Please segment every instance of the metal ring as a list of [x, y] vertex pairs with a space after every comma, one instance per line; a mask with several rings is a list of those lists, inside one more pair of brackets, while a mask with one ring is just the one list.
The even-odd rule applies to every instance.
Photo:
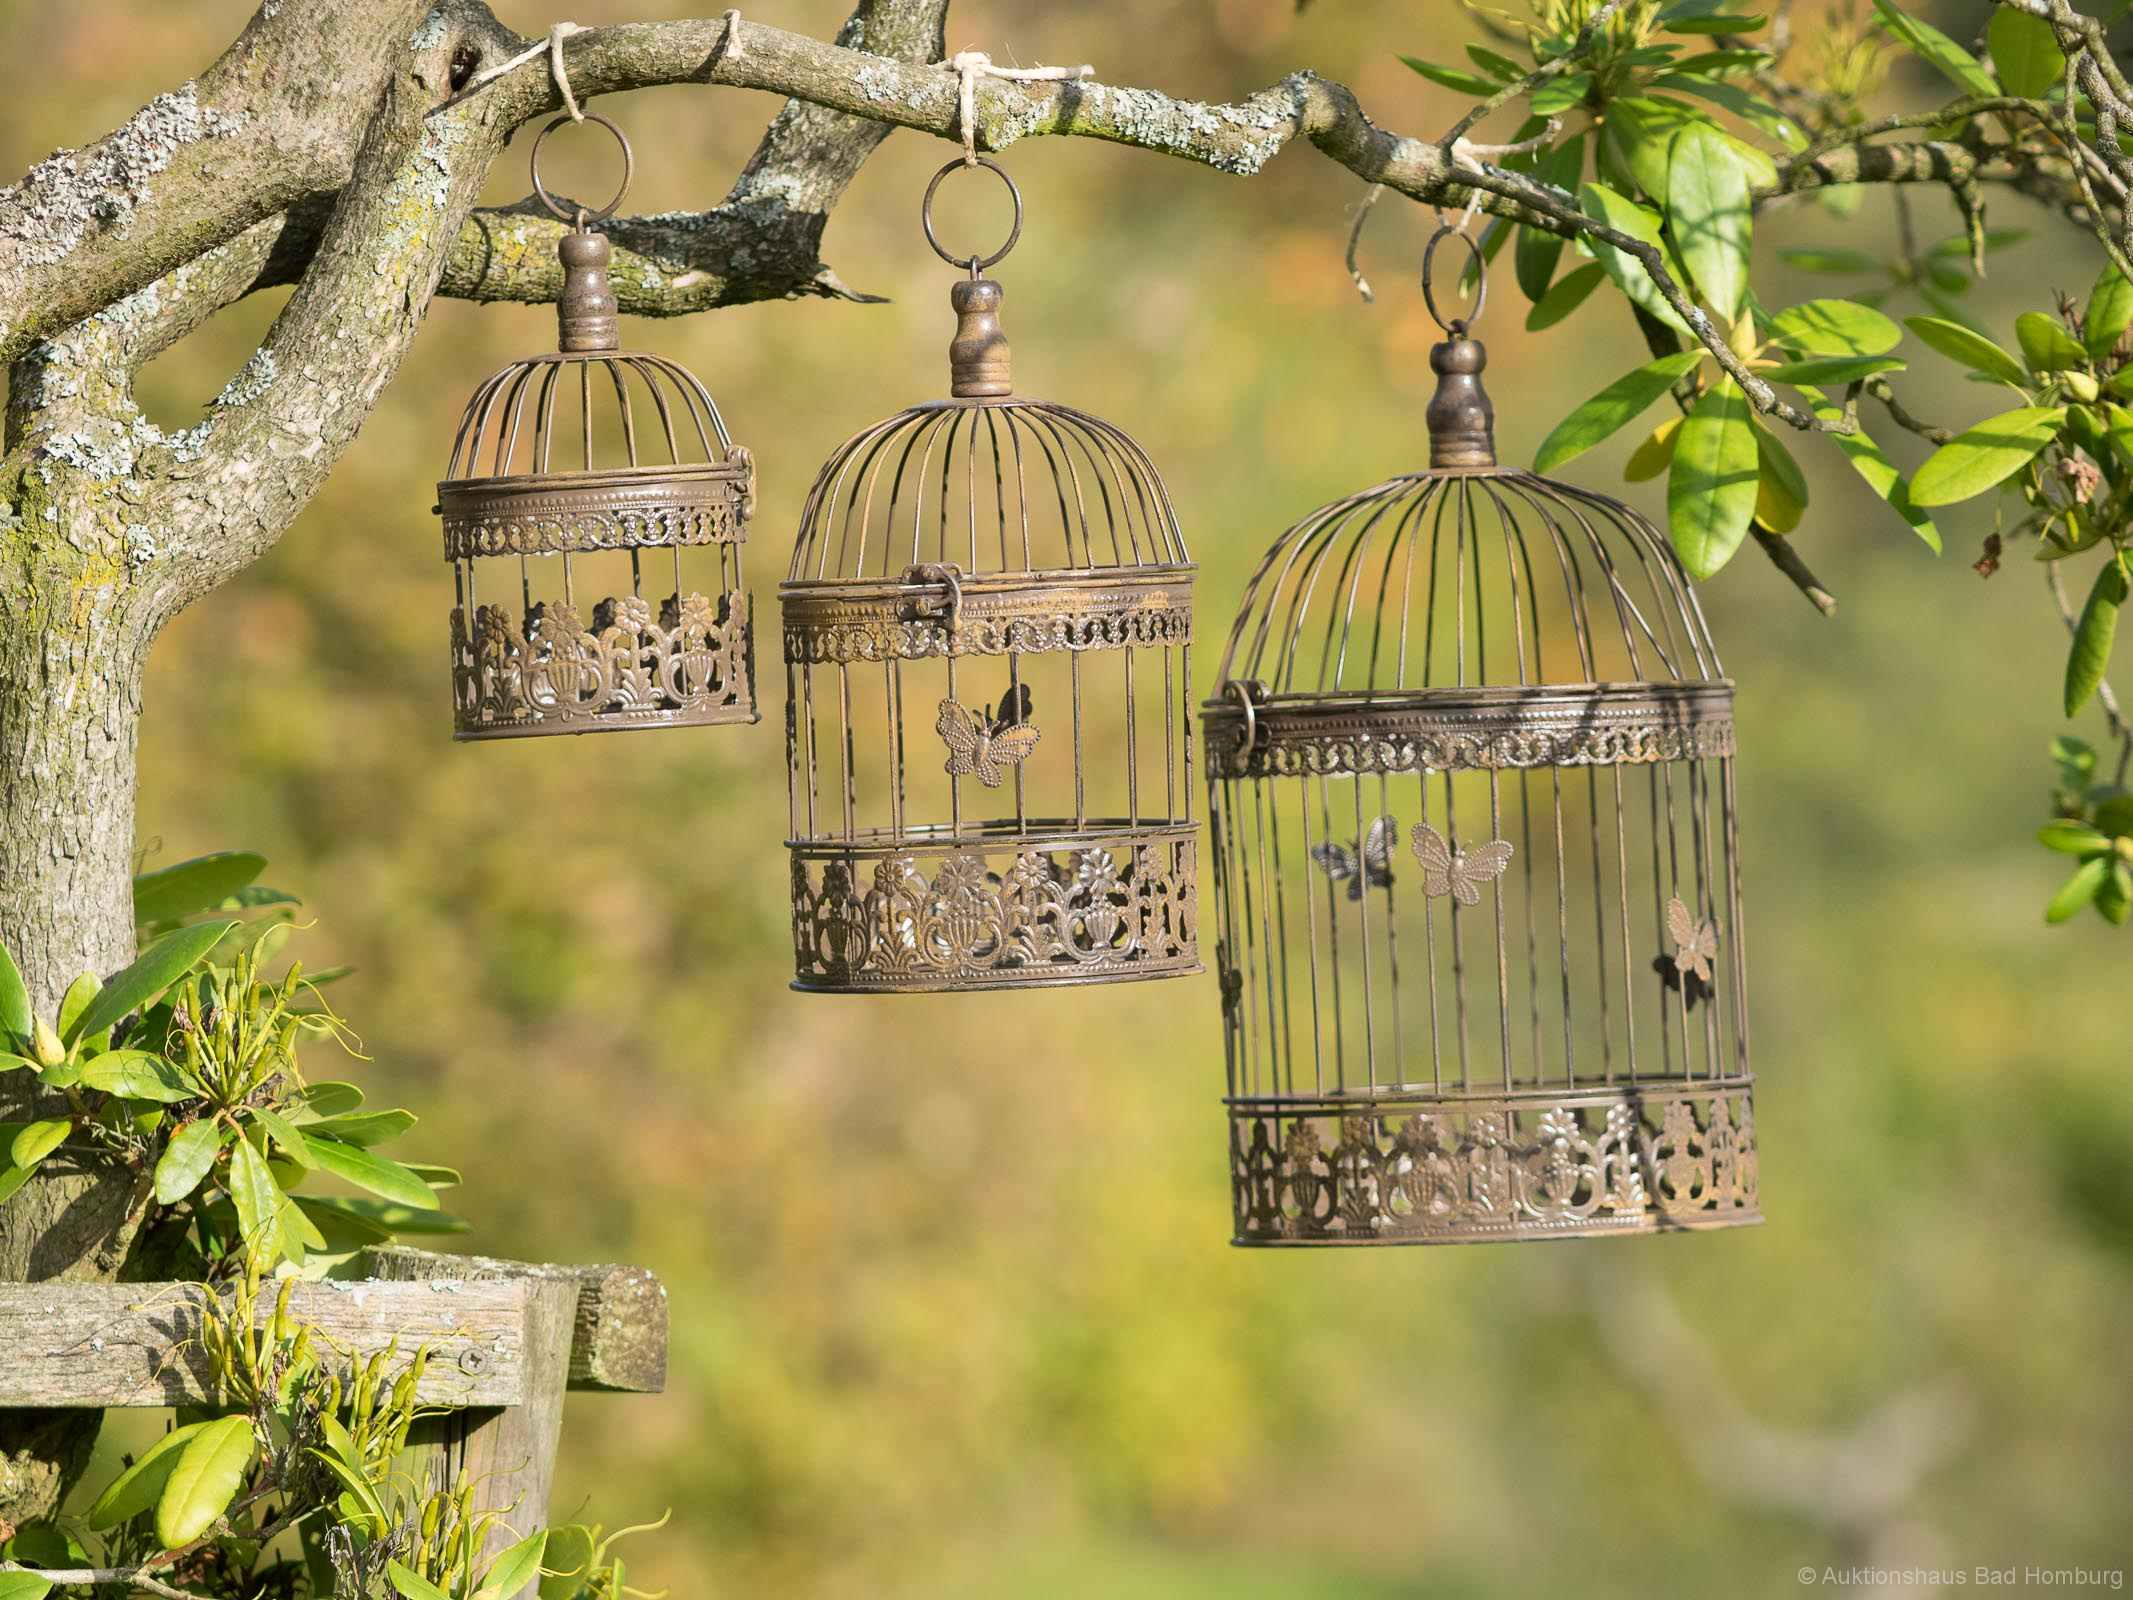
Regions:
[[[1464, 336], [1480, 319], [1486, 306], [1487, 292], [1486, 261], [1478, 244], [1464, 229], [1448, 224], [1441, 224], [1425, 246], [1420, 282], [1426, 308], [1442, 330], [1455, 336]], [[1468, 248], [1477, 284], [1473, 306], [1467, 316], [1447, 320], [1437, 305], [1433, 291], [1433, 259], [1438, 247], [1447, 236], [1459, 238]]]
[[901, 581], [907, 585], [938, 584], [946, 589], [945, 612], [948, 632], [952, 635], [959, 632], [963, 601], [961, 582], [962, 574], [958, 565], [953, 563], [919, 563], [906, 568]]
[[1242, 712], [1244, 721], [1237, 743], [1237, 753], [1247, 759], [1257, 744], [1259, 732], [1256, 702], [1258, 696], [1264, 693], [1264, 686], [1256, 680], [1228, 680], [1220, 688], [1224, 697], [1235, 701]]
[[542, 146], [551, 133], [574, 122], [567, 114], [558, 117], [544, 128], [535, 141], [530, 158], [531, 175], [535, 194], [558, 219], [574, 225], [582, 231], [588, 221], [603, 221], [613, 216], [627, 193], [633, 176], [634, 160], [630, 142], [615, 123], [596, 113], [587, 113], [582, 120], [606, 129], [617, 140], [623, 159], [622, 180], [613, 198], [604, 208], [588, 213], [582, 207], [574, 206], [567, 209], [559, 203], [542, 182], [539, 165]]
[[940, 257], [952, 265], [969, 267], [974, 273], [990, 268], [1004, 258], [1018, 242], [1023, 223], [1023, 203], [1018, 187], [1004, 169], [989, 158], [979, 157], [974, 165], [994, 172], [1006, 186], [1014, 206], [1013, 224], [1005, 243], [992, 255], [961, 257], [953, 255], [942, 246], [935, 230], [932, 211], [936, 191], [948, 175], [967, 169], [970, 164], [960, 158], [952, 161], [937, 172], [927, 187], [922, 205], [922, 224], [927, 241]]

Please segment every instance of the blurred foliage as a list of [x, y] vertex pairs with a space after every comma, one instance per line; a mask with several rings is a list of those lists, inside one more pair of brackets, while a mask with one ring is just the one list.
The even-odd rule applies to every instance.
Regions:
[[[778, 718], [757, 729], [452, 747], [445, 648], [450, 589], [430, 505], [460, 404], [484, 372], [552, 340], [548, 311], [444, 304], [330, 488], [268, 560], [169, 629], [150, 672], [142, 819], [158, 865], [243, 842], [326, 916], [313, 947], [358, 969], [336, 1001], [362, 1018], [375, 1081], [464, 1164], [473, 1248], [550, 1259], [644, 1261], [671, 1284], [675, 1361], [664, 1398], [573, 1397], [555, 1514], [608, 1516], [673, 1503], [675, 1523], [632, 1547], [631, 1578], [684, 1595], [1494, 1596], [1797, 1595], [1796, 1567], [1849, 1560], [2122, 1563], [2130, 1398], [2113, 1376], [2133, 1299], [2133, 1082], [2125, 1071], [2123, 940], [2094, 917], [2046, 930], [2052, 862], [2008, 823], [2050, 809], [2040, 750], [2059, 732], [2064, 633], [2037, 591], [1936, 561], [1832, 450], [1803, 452], [1817, 569], [1846, 604], [1824, 621], [1750, 554], [1704, 600], [1741, 690], [1742, 776], [1767, 1227], [1746, 1233], [1549, 1247], [1275, 1255], [1230, 1251], [1214, 979], [1048, 994], [846, 1001], [790, 994]], [[1421, 459], [1432, 325], [1394, 267], [1415, 261], [1429, 218], [1384, 203], [1367, 241], [1381, 303], [1358, 304], [1340, 259], [1357, 185], [1300, 149], [1248, 182], [1088, 141], [1029, 140], [1007, 158], [1032, 205], [1024, 246], [1001, 269], [1022, 387], [1117, 419], [1164, 467], [1202, 566], [1203, 639], [1218, 639], [1248, 569], [1291, 516]], [[917, 234], [917, 197], [942, 148], [895, 134], [830, 225], [828, 261], [891, 305], [772, 304], [629, 332], [703, 374], [764, 468], [751, 585], [767, 606], [813, 468], [849, 431], [945, 385], [949, 279]], [[1218, 99], [1307, 63], [1354, 86], [1382, 125], [1430, 135], [1471, 101], [1409, 73], [1394, 49], [1454, 55], [1479, 33], [1457, 5], [1154, 0], [1134, 5], [1002, 3], [957, 6], [949, 42]], [[1721, 1409], [1678, 1405], [1602, 1342], [1594, 1308], [1664, 1291], [1679, 1305], [1738, 1408], [1785, 1434], [1842, 1435], [1914, 1383], [1944, 1384], [1956, 1447], [1868, 1543], [1775, 1495]], [[0, 109], [11, 170], [108, 128], [235, 32], [246, 5], [15, 4], [0, 38], [37, 68]], [[1627, 318], [1590, 307], [1575, 325], [1535, 334], [1488, 322], [1502, 454], [1524, 462], [1574, 403], [1650, 355]], [[603, 102], [639, 139], [641, 208], [702, 207], [723, 193], [775, 103], [677, 88]], [[2096, 264], [2053, 216], [1995, 201], [2033, 236], [1995, 255], [1968, 303], [2002, 327], [2048, 283], [2085, 293]], [[242, 364], [278, 295], [230, 312], [151, 368], [144, 403], [178, 426]], [[1855, 214], [1788, 217], [1786, 245], [1897, 254], [1897, 220], [1871, 195]], [[1820, 293], [1771, 233], [1757, 270], [1773, 306]], [[578, 0], [579, 23], [702, 12], [681, 0]], [[827, 36], [841, 0], [791, 0], [747, 15]], [[1605, 484], [1635, 442], [1621, 437], [1567, 470]], [[1919, 198], [1928, 239], [1961, 227], [1942, 198]], [[1906, 67], [1890, 93], [1928, 107], [1941, 92]], [[537, 34], [553, 15], [504, 0], [506, 21]], [[1948, 536], [1983, 537], [1985, 517], [1956, 508]], [[506, 165], [491, 198], [518, 198], [524, 169]], [[1968, 38], [1985, 7], [1940, 17]]]

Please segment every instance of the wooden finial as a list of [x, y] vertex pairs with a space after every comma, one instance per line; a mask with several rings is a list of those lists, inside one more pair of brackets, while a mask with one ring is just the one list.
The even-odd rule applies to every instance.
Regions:
[[588, 231], [574, 231], [564, 235], [557, 249], [566, 277], [558, 300], [559, 350], [576, 353], [612, 351], [619, 348], [618, 309], [609, 274], [611, 248], [606, 236]]
[[1486, 351], [1480, 342], [1466, 336], [1464, 324], [1456, 321], [1448, 328], [1451, 338], [1432, 347], [1430, 361], [1440, 381], [1425, 413], [1431, 441], [1431, 465], [1435, 468], [1485, 468], [1497, 465], [1493, 437], [1494, 408], [1479, 378], [1486, 364]]
[[951, 291], [951, 303], [959, 318], [958, 330], [950, 346], [952, 394], [958, 398], [1004, 396], [1012, 393], [1010, 345], [1000, 326], [998, 312], [1004, 296], [1000, 284], [987, 278], [971, 278], [957, 283]]

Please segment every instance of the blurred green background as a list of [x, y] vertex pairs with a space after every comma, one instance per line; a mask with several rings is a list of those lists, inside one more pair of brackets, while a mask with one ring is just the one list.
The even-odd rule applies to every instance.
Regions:
[[[1457, 1250], [1251, 1254], [1230, 1249], [1214, 979], [1060, 993], [846, 1001], [791, 994], [776, 671], [760, 728], [453, 747], [444, 660], [450, 589], [430, 505], [460, 404], [483, 373], [552, 340], [550, 311], [443, 303], [331, 486], [267, 560], [171, 628], [151, 669], [140, 828], [155, 861], [254, 847], [321, 918], [306, 957], [360, 968], [337, 994], [375, 1060], [355, 1073], [425, 1116], [406, 1153], [464, 1165], [472, 1248], [545, 1259], [641, 1261], [671, 1285], [675, 1362], [665, 1397], [573, 1399], [557, 1507], [619, 1522], [675, 1511], [631, 1569], [680, 1596], [979, 1595], [1785, 1595], [1823, 1564], [2125, 1566], [2133, 1418], [2122, 1355], [2133, 1306], [2133, 1080], [2125, 1034], [2127, 935], [2040, 920], [2059, 865], [2028, 838], [2045, 808], [2064, 634], [2025, 558], [1984, 583], [1971, 571], [1986, 512], [1957, 511], [1938, 561], [1822, 445], [1804, 448], [1817, 498], [1798, 540], [1844, 608], [1823, 621], [1750, 550], [1705, 595], [1739, 685], [1765, 1228], [1697, 1237]], [[1163, 465], [1200, 562], [1203, 636], [1218, 638], [1248, 567], [1285, 521], [1325, 498], [1420, 462], [1430, 328], [1411, 286], [1425, 215], [1388, 202], [1365, 243], [1380, 303], [1360, 305], [1340, 261], [1358, 181], [1301, 146], [1249, 182], [1094, 142], [1031, 140], [1007, 157], [1031, 204], [1023, 248], [1002, 269], [1021, 388], [1115, 418]], [[949, 274], [923, 246], [916, 201], [947, 145], [894, 135], [831, 223], [826, 259], [890, 305], [773, 304], [628, 331], [704, 375], [763, 468], [751, 583], [765, 617], [812, 470], [848, 431], [944, 386]], [[948, 37], [1007, 61], [1093, 61], [1104, 78], [1223, 99], [1305, 64], [1350, 83], [1384, 125], [1434, 134], [1458, 103], [1400, 67], [1395, 50], [1454, 60], [1471, 24], [1454, 4], [1026, 0], [957, 6]], [[234, 36], [246, 3], [0, 4], [5, 170], [100, 134]], [[1528, 337], [1507, 269], [1487, 328], [1504, 456], [1521, 461], [1570, 405], [1642, 357], [1615, 300]], [[639, 141], [638, 211], [714, 204], [777, 103], [729, 91], [673, 89], [601, 102]], [[2024, 203], [1994, 196], [1994, 223], [2038, 228], [1973, 299], [1994, 324], [2094, 277], [2093, 250]], [[248, 353], [282, 295], [240, 306], [150, 369], [142, 400], [158, 422], [185, 425]], [[1882, 245], [1894, 231], [1885, 198], [1848, 221], [1792, 206], [1760, 223], [1761, 289], [1773, 304], [1832, 290], [1775, 262], [1777, 244]], [[1925, 355], [1906, 392], [1952, 422], [1989, 408]], [[760, 0], [747, 17], [827, 36], [841, 0]], [[683, 0], [572, 0], [578, 23], [701, 12]], [[1572, 473], [1613, 489], [1631, 434]], [[538, 34], [550, 13], [503, 0], [504, 20]], [[1925, 227], [1955, 228], [1945, 196], [1922, 196]], [[1984, 12], [1934, 11], [1963, 37]], [[525, 192], [515, 155], [492, 194]]]

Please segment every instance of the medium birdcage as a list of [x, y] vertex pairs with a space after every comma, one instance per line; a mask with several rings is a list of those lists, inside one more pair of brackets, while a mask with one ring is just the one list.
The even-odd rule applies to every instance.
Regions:
[[1315, 511], [1281, 537], [1252, 580], [1204, 714], [1237, 1244], [1429, 1243], [1662, 1231], [1759, 1221], [1734, 793], [1732, 695], [1688, 580], [1663, 535], [1618, 501], [1496, 465], [1482, 346], [1443, 319], [1448, 339], [1432, 351], [1431, 470], [1397, 477]]
[[451, 652], [457, 740], [756, 721], [751, 628], [740, 555], [753, 502], [753, 458], [732, 443], [715, 402], [699, 380], [672, 361], [620, 350], [607, 239], [587, 226], [613, 214], [627, 188], [631, 156], [626, 138], [604, 117], [587, 116], [622, 142], [624, 186], [604, 210], [591, 214], [559, 204], [540, 181], [540, 144], [567, 116], [545, 128], [532, 153], [535, 191], [557, 216], [576, 225], [560, 244], [559, 350], [507, 366], [482, 383], [467, 406], [438, 495], [447, 557], [456, 571]]
[[1198, 971], [1190, 735], [1191, 565], [1161, 477], [1143, 450], [1116, 427], [1067, 407], [1012, 397], [997, 283], [981, 275], [1013, 247], [1023, 215], [1012, 181], [989, 160], [1015, 200], [1014, 233], [991, 258], [953, 258], [937, 241], [930, 212], [935, 191], [960, 161], [939, 172], [926, 193], [925, 231], [936, 252], [970, 273], [950, 294], [960, 322], [951, 348], [952, 399], [913, 407], [856, 435], [830, 458], [810, 491], [782, 598], [786, 668], [791, 868], [797, 988], [838, 993], [988, 989], [1168, 976]]

